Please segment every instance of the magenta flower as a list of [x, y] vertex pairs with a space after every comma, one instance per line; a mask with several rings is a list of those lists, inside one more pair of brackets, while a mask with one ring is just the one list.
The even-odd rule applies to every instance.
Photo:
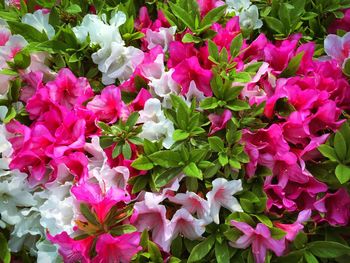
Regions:
[[78, 262], [87, 263], [91, 262], [89, 258], [89, 250], [93, 242], [94, 237], [89, 237], [82, 240], [75, 240], [70, 237], [65, 231], [55, 236], [51, 236], [48, 232], [46, 237], [54, 244], [60, 245], [58, 251], [61, 256], [66, 263], [74, 263]]
[[210, 113], [208, 117], [212, 124], [210, 128], [209, 136], [212, 135], [218, 131], [219, 131], [225, 128], [228, 121], [232, 118], [232, 114], [231, 111], [226, 109], [221, 115], [211, 114]]
[[203, 68], [200, 64], [197, 57], [194, 56], [184, 60], [175, 67], [175, 70], [171, 77], [182, 86], [181, 94], [185, 94], [189, 91], [190, 83], [192, 80], [195, 82], [197, 88], [204, 93], [205, 96], [212, 96], [212, 92], [210, 86], [210, 82], [212, 75], [211, 71]]
[[174, 41], [169, 44], [169, 59], [167, 63], [168, 68], [173, 68], [177, 66], [179, 64], [186, 59], [194, 56], [196, 57], [199, 55], [197, 50], [192, 43], [183, 43], [179, 41]]
[[348, 225], [350, 218], [350, 196], [348, 192], [344, 188], [340, 188], [337, 192], [333, 193], [328, 193], [321, 199], [317, 201], [314, 205], [316, 209], [324, 215], [318, 220], [321, 221], [325, 221], [334, 226], [344, 226]]
[[112, 85], [107, 87], [102, 90], [101, 95], [96, 95], [92, 101], [87, 104], [87, 109], [88, 109], [95, 113], [99, 120], [105, 121], [110, 123], [114, 123], [120, 118], [124, 118], [128, 116], [128, 111], [127, 107], [124, 103], [121, 98], [121, 93], [120, 89]]
[[300, 212], [297, 219], [294, 223], [290, 224], [285, 224], [278, 222], [275, 223], [276, 226], [281, 229], [287, 233], [285, 237], [287, 240], [292, 242], [300, 231], [303, 230], [304, 226], [303, 223], [307, 221], [311, 216], [311, 211], [309, 208], [308, 210], [304, 210]]
[[234, 242], [230, 242], [230, 246], [241, 249], [247, 249], [251, 244], [252, 248], [252, 252], [254, 256], [256, 263], [264, 263], [265, 261], [267, 250], [271, 250], [278, 256], [282, 256], [285, 249], [285, 243], [284, 238], [279, 240], [273, 239], [269, 230], [268, 227], [261, 223], [257, 224], [256, 228], [254, 229], [246, 223], [232, 220], [231, 224], [238, 229], [243, 232], [244, 235], [239, 238]]
[[55, 102], [69, 109], [79, 106], [84, 102], [93, 96], [93, 92], [86, 78], [81, 77], [77, 79], [72, 72], [68, 68], [64, 68], [59, 71], [57, 76], [55, 80], [47, 83], [46, 86], [48, 89], [50, 98]]
[[350, 30], [350, 9], [345, 9], [344, 11], [343, 9], [344, 15], [344, 17], [339, 19], [335, 19], [332, 23], [328, 29], [329, 33], [336, 34], [337, 32], [337, 30], [343, 30], [347, 32], [349, 32]]
[[114, 262], [127, 263], [131, 262], [132, 257], [139, 251], [143, 248], [139, 245], [140, 241], [140, 233], [134, 232], [135, 233], [124, 234], [120, 236], [113, 237], [110, 233], [105, 233], [98, 237], [96, 244], [96, 251], [97, 255], [93, 258], [92, 263], [103, 263]]

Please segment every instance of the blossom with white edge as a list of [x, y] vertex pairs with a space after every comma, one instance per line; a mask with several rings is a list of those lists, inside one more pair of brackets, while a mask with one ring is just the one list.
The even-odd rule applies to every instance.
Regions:
[[236, 180], [228, 181], [223, 178], [216, 178], [212, 183], [213, 187], [211, 191], [209, 191], [206, 195], [209, 204], [210, 210], [210, 215], [212, 216], [213, 220], [216, 224], [219, 224], [219, 214], [221, 207], [225, 207], [232, 212], [243, 212], [243, 211], [237, 199], [233, 195], [238, 192], [243, 190], [241, 180]]
[[160, 27], [158, 31], [152, 31], [151, 29], [147, 29], [146, 32], [145, 37], [148, 43], [148, 44], [147, 48], [150, 50], [155, 47], [159, 45], [163, 48], [163, 51], [167, 51], [169, 46], [170, 42], [174, 41], [174, 37], [176, 30], [176, 26], [173, 26], [169, 28]]
[[172, 122], [166, 118], [161, 108], [161, 102], [157, 99], [153, 98], [146, 101], [144, 108], [144, 110], [140, 111], [140, 115], [138, 123], [144, 123], [142, 127], [142, 132], [138, 135], [142, 138], [147, 139], [151, 141], [157, 141], [164, 138], [163, 142], [163, 146], [168, 149], [170, 148], [174, 141], [172, 137], [174, 131], [174, 127]]
[[45, 10], [41, 9], [34, 12], [33, 14], [29, 13], [25, 14], [22, 18], [22, 23], [27, 24], [33, 27], [39, 31], [39, 32], [43, 32], [47, 35], [49, 39], [53, 38], [55, 34], [55, 31], [52, 25], [49, 24], [49, 19], [50, 13]]
[[191, 240], [195, 240], [201, 238], [203, 233], [205, 232], [205, 222], [202, 220], [194, 218], [188, 211], [188, 210], [184, 208], [180, 208], [182, 209], [177, 210], [173, 217], [171, 221], [173, 232], [172, 231], [173, 238], [175, 238], [180, 234], [187, 238]]

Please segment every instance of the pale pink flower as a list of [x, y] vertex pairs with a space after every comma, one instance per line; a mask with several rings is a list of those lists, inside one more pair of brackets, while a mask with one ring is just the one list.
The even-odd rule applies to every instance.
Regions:
[[209, 204], [210, 212], [211, 217], [212, 215], [213, 221], [217, 224], [219, 224], [219, 217], [220, 207], [224, 207], [228, 209], [232, 212], [243, 212], [243, 211], [237, 199], [233, 195], [238, 192], [243, 190], [241, 180], [236, 180], [228, 181], [223, 178], [216, 178], [212, 183], [213, 187], [211, 191], [209, 191], [206, 195]]
[[199, 239], [205, 231], [205, 222], [202, 220], [197, 219], [192, 216], [189, 212], [189, 211], [184, 208], [179, 209], [181, 210], [177, 210], [173, 217], [171, 221], [173, 232], [172, 230], [172, 234], [173, 238], [176, 238], [178, 234], [182, 234], [185, 237], [191, 240]]
[[171, 202], [182, 205], [183, 209], [184, 208], [192, 214], [196, 213], [199, 218], [204, 220], [207, 221], [211, 221], [210, 215], [210, 211], [208, 202], [196, 194], [192, 192], [188, 192], [184, 193], [179, 193], [172, 197], [170, 195], [168, 198]]
[[339, 64], [340, 65], [344, 67], [344, 62], [349, 58], [350, 54], [350, 33], [346, 33], [345, 35], [341, 37], [333, 34], [328, 35], [325, 40], [324, 43], [324, 48], [327, 55], [336, 60]]

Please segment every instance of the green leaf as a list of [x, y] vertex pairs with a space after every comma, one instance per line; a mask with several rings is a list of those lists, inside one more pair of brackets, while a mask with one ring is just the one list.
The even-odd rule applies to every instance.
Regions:
[[153, 167], [153, 165], [151, 161], [146, 157], [141, 155], [131, 164], [132, 167], [138, 170], [151, 170]]
[[148, 241], [148, 252], [150, 253], [151, 261], [151, 262], [156, 263], [163, 263], [163, 259], [160, 251], [157, 245], [151, 241], [149, 239]]
[[274, 109], [277, 114], [283, 117], [288, 117], [291, 113], [295, 111], [295, 109], [293, 105], [292, 105], [288, 102], [288, 98], [284, 97], [285, 98], [280, 98], [276, 101]]
[[350, 179], [350, 167], [347, 166], [343, 164], [338, 164], [335, 170], [335, 172], [336, 176], [341, 184], [343, 184], [347, 183]]
[[304, 51], [303, 51], [299, 53], [290, 60], [286, 69], [284, 69], [282, 73], [278, 76], [284, 78], [290, 77], [295, 75], [298, 70], [302, 59], [304, 55]]
[[71, 14], [76, 14], [82, 12], [82, 10], [79, 5], [75, 4], [70, 5], [67, 9], [66, 7], [65, 11], [68, 13]]
[[262, 214], [254, 214], [256, 215], [252, 215], [254, 216], [262, 223], [269, 227], [270, 228], [274, 227], [273, 226], [273, 223], [272, 222], [266, 215]]
[[129, 143], [127, 142], [126, 141], [122, 147], [122, 153], [125, 159], [129, 160], [131, 158], [132, 154], [131, 148]]
[[178, 5], [173, 3], [169, 2], [169, 5], [172, 11], [176, 17], [182, 21], [185, 25], [191, 29], [191, 31], [195, 31], [195, 18], [190, 16], [186, 10], [185, 10]]
[[16, 112], [15, 108], [12, 105], [8, 110], [6, 115], [3, 121], [6, 124], [10, 122], [11, 120], [15, 118], [17, 113]]
[[171, 254], [177, 257], [181, 257], [182, 253], [182, 249], [183, 245], [182, 238], [181, 236], [177, 236], [171, 244]]
[[284, 236], [285, 238], [286, 232], [278, 228], [274, 227], [272, 228], [270, 228], [271, 236], [274, 239], [279, 240], [283, 238]]
[[208, 140], [210, 147], [210, 149], [216, 152], [220, 152], [224, 151], [224, 144], [222, 139], [216, 136], [211, 136], [213, 137], [209, 137]]
[[205, 15], [200, 24], [200, 28], [203, 29], [208, 28], [214, 23], [224, 16], [227, 6], [225, 5], [223, 5], [216, 8], [212, 9]]
[[321, 154], [326, 157], [332, 161], [337, 161], [337, 158], [335, 150], [330, 146], [325, 144], [318, 146], [318, 150], [322, 153]]
[[25, 69], [30, 65], [31, 61], [30, 55], [25, 52], [19, 52], [15, 55], [14, 60], [14, 61], [16, 68], [23, 69]]
[[232, 41], [230, 47], [230, 51], [232, 58], [236, 57], [240, 51], [243, 44], [243, 36], [240, 32]]
[[321, 258], [336, 258], [345, 255], [350, 255], [350, 247], [336, 242], [328, 241], [315, 241], [307, 244], [308, 251], [309, 251], [314, 255]]
[[216, 262], [219, 263], [230, 263], [230, 255], [228, 246], [226, 241], [223, 241], [221, 244], [217, 242], [215, 244], [215, 252]]
[[210, 236], [194, 247], [191, 252], [187, 262], [190, 263], [199, 261], [202, 259], [209, 253], [213, 246], [215, 241], [215, 237], [214, 236]]
[[210, 97], [205, 99], [200, 102], [200, 107], [205, 110], [217, 108], [215, 107], [218, 107], [218, 100], [214, 97]]
[[219, 153], [219, 157], [218, 159], [220, 164], [223, 166], [227, 165], [229, 161], [228, 158], [227, 154], [222, 152]]
[[199, 43], [203, 40], [202, 39], [193, 35], [189, 33], [187, 33], [183, 36], [182, 41], [184, 43]]
[[125, 124], [127, 124], [125, 125], [131, 128], [134, 127], [139, 117], [139, 113], [137, 112], [133, 112], [128, 118]]
[[284, 27], [281, 21], [275, 18], [276, 17], [271, 17], [269, 16], [264, 18], [267, 25], [272, 29], [278, 33], [283, 33], [284, 31]]
[[347, 149], [346, 142], [343, 136], [340, 132], [338, 132], [335, 134], [334, 141], [334, 147], [336, 154], [338, 157], [340, 161], [344, 161], [346, 158]]
[[350, 60], [349, 58], [345, 60], [343, 69], [343, 73], [348, 76], [350, 76]]
[[105, 123], [103, 122], [98, 122], [97, 124], [99, 128], [108, 133], [109, 133], [113, 132], [111, 131], [111, 127]]
[[44, 42], [48, 40], [47, 35], [43, 32], [39, 32], [38, 30], [31, 26], [20, 22], [11, 21], [7, 21], [8, 24], [11, 30], [12, 34], [17, 34], [21, 35], [29, 42]]
[[145, 190], [146, 187], [149, 181], [149, 176], [145, 175], [141, 175], [136, 177], [131, 178], [133, 179], [133, 183], [132, 192], [134, 194], [140, 192], [141, 190]]
[[117, 157], [122, 153], [122, 149], [124, 146], [123, 144], [119, 143], [117, 144], [116, 144], [112, 152], [112, 158], [116, 158]]
[[100, 224], [98, 220], [96, 215], [92, 212], [91, 211], [88, 205], [84, 203], [81, 203], [80, 206], [80, 211], [85, 218], [87, 220], [92, 224], [96, 226], [99, 226]]
[[173, 136], [174, 141], [180, 141], [184, 140], [188, 138], [190, 134], [188, 132], [181, 130], [178, 129], [174, 131]]
[[186, 166], [184, 167], [183, 171], [187, 176], [197, 178], [201, 180], [203, 179], [203, 175], [201, 170], [199, 169], [195, 163], [191, 162]]
[[57, 0], [35, 0], [37, 4], [45, 8], [49, 8], [50, 9], [55, 5], [56, 1]]
[[11, 254], [8, 247], [7, 241], [5, 237], [1, 232], [0, 234], [0, 258], [3, 263], [10, 263], [11, 259]]
[[136, 227], [132, 225], [120, 225], [113, 228], [109, 231], [111, 235], [115, 236], [119, 236], [127, 233], [131, 233], [137, 231]]
[[209, 53], [210, 57], [211, 57], [216, 61], [218, 62], [220, 58], [219, 55], [218, 47], [217, 46], [212, 40], [208, 40], [208, 45]]
[[298, 249], [302, 249], [304, 247], [308, 240], [307, 235], [302, 231], [300, 231], [293, 242], [294, 246]]
[[181, 173], [182, 169], [181, 167], [176, 167], [178, 168], [173, 168], [167, 169], [163, 171], [155, 178], [155, 185], [158, 187], [162, 187], [164, 186]]
[[114, 144], [114, 142], [113, 137], [109, 136], [101, 136], [100, 139], [100, 144], [101, 148], [103, 148], [104, 149], [109, 147]]
[[182, 160], [181, 155], [177, 152], [175, 152], [170, 150], [166, 150], [164, 151], [160, 151], [152, 154], [148, 156], [152, 161], [153, 162], [158, 165], [166, 168], [175, 167], [179, 166], [179, 162]]
[[306, 250], [304, 254], [304, 258], [306, 262], [307, 263], [317, 263], [319, 262], [315, 256], [309, 252], [307, 251]]
[[237, 100], [232, 102], [225, 106], [228, 108], [233, 111], [240, 111], [250, 109], [250, 107], [248, 103], [245, 101]]
[[18, 74], [17, 72], [9, 69], [4, 68], [6, 69], [4, 69], [0, 70], [0, 74], [4, 75], [13, 76], [17, 76]]

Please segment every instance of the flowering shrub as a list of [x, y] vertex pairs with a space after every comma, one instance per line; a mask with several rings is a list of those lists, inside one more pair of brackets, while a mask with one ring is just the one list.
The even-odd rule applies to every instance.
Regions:
[[349, 16], [350, 0], [277, 0], [265, 1], [233, 0], [109, 1], [95, 0], [22, 0], [0, 2], [0, 228], [0, 259], [4, 262], [189, 262], [274, 262], [348, 262], [350, 258], [350, 102], [350, 27]]

